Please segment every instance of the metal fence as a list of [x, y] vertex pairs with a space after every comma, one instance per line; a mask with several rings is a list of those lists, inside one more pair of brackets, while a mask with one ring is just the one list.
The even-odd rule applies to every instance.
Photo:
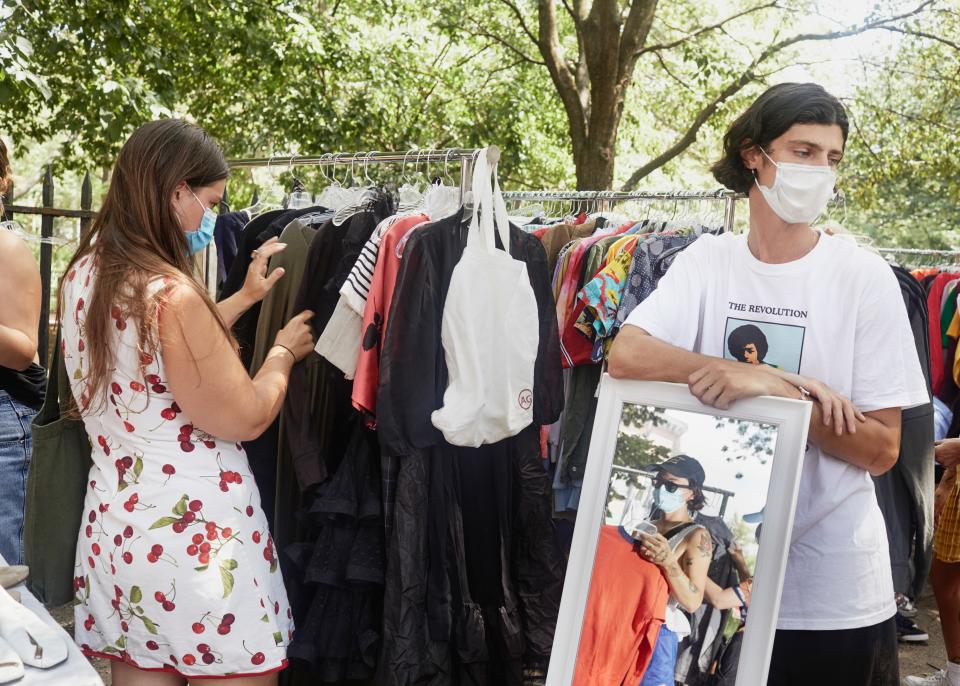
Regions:
[[80, 210], [57, 208], [55, 204], [55, 187], [52, 166], [47, 165], [42, 182], [42, 198], [40, 207], [13, 204], [14, 190], [12, 183], [3, 198], [4, 220], [15, 221], [18, 215], [40, 215], [40, 267], [42, 286], [41, 315], [38, 336], [38, 348], [41, 365], [47, 366], [51, 338], [50, 309], [53, 275], [53, 264], [54, 224], [56, 218], [74, 219], [79, 222], [79, 235], [83, 233], [96, 213], [92, 210], [93, 200], [92, 180], [89, 173], [85, 174], [81, 185]]

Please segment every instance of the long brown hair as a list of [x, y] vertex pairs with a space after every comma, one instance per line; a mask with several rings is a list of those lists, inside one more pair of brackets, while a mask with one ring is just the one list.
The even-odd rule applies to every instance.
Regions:
[[[97, 268], [91, 296], [87, 305], [85, 340], [89, 357], [86, 392], [80, 400], [81, 412], [94, 411], [104, 403], [116, 352], [109, 347], [115, 325], [111, 310], [118, 306], [125, 319], [138, 323], [140, 357], [158, 354], [157, 320], [167, 289], [151, 299], [147, 294], [149, 283], [158, 277], [193, 288], [203, 299], [225, 333], [230, 334], [213, 301], [195, 277], [186, 239], [175, 214], [171, 200], [178, 184], [183, 181], [193, 188], [207, 186], [227, 177], [229, 170], [222, 150], [215, 140], [199, 127], [180, 119], [164, 119], [145, 124], [136, 130], [120, 150], [102, 208], [80, 239], [80, 246], [63, 274], [68, 275], [78, 262], [88, 255], [97, 261]], [[58, 312], [62, 313], [63, 282], [61, 278]]]
[[13, 179], [11, 166], [9, 160], [7, 148], [4, 142], [0, 138], [0, 213], [3, 213], [3, 200], [2, 196], [6, 193]]

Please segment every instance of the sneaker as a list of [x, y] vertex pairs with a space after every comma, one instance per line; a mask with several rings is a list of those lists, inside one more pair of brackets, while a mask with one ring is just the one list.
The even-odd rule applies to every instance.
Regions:
[[929, 640], [929, 634], [918, 627], [916, 623], [909, 619], [896, 615], [896, 624], [898, 639], [900, 642], [911, 643], [925, 642]]
[[897, 606], [897, 610], [900, 615], [906, 618], [912, 619], [916, 617], [918, 613], [918, 611], [910, 599], [903, 595], [897, 594], [896, 598]]
[[951, 682], [946, 674], [945, 670], [940, 670], [932, 675], [920, 676], [908, 676], [903, 679], [903, 683], [907, 686], [952, 686]]

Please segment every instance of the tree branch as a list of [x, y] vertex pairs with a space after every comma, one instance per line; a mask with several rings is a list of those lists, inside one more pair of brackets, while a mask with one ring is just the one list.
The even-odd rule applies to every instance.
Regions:
[[852, 123], [857, 135], [860, 139], [863, 146], [878, 164], [883, 164], [878, 155], [873, 151], [872, 147], [868, 142], [857, 122], [855, 118], [851, 118]]
[[542, 66], [547, 66], [544, 61], [531, 57], [508, 41], [496, 35], [478, 28], [474, 30], [468, 29], [463, 29], [468, 33], [474, 36], [486, 38], [492, 40], [501, 45], [516, 55], [522, 60], [535, 65]]
[[575, 150], [586, 141], [586, 122], [583, 105], [580, 99], [574, 74], [569, 69], [560, 44], [557, 27], [556, 6], [553, 0], [538, 0], [539, 32], [538, 46], [568, 116], [572, 141]]
[[778, 6], [778, 0], [774, 0], [764, 4], [753, 7], [726, 18], [712, 25], [706, 26], [691, 32], [679, 39], [666, 43], [657, 44], [650, 46], [646, 46], [639, 50], [637, 56], [647, 53], [670, 49], [678, 46], [704, 33], [712, 31], [723, 27], [725, 24], [753, 13]]
[[922, 12], [935, 0], [926, 0], [911, 11], [892, 17], [876, 20], [851, 29], [820, 34], [800, 34], [768, 46], [747, 68], [737, 79], [732, 82], [700, 111], [685, 133], [668, 149], [636, 170], [621, 188], [625, 191], [633, 190], [642, 179], [680, 154], [695, 142], [699, 131], [725, 101], [729, 99], [756, 78], [756, 69], [761, 63], [790, 46], [807, 41], [825, 41], [857, 35], [870, 30], [884, 28], [887, 24], [909, 18]]
[[658, 1], [654, 0], [632, 0], [629, 13], [623, 28], [618, 59], [618, 70], [617, 77], [618, 83], [624, 90], [632, 77], [634, 67], [641, 53], [641, 48], [646, 42], [655, 17]]
[[667, 65], [660, 52], [656, 52], [655, 55], [665, 73], [683, 88], [689, 91], [693, 91], [693, 88], [687, 83], [673, 73]]
[[[565, 9], [569, 15], [576, 26], [578, 25], [579, 18], [575, 10], [571, 5], [568, 0], [562, 0], [563, 5]], [[576, 32], [579, 34], [579, 31]]]
[[904, 35], [908, 35], [930, 39], [948, 46], [960, 52], [960, 44], [937, 35], [911, 29], [904, 29], [897, 27], [890, 27], [884, 26], [883, 29], [889, 31], [899, 33]]
[[510, 9], [517, 19], [523, 32], [527, 35], [534, 44], [538, 44], [538, 40], [527, 24], [526, 20], [517, 5], [511, 0], [499, 0]]

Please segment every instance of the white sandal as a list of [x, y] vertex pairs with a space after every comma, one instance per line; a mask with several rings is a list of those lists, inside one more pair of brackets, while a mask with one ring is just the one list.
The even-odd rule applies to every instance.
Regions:
[[26, 665], [44, 669], [52, 667], [66, 660], [69, 654], [67, 643], [56, 629], [47, 625], [30, 610], [16, 602], [5, 589], [0, 588], [0, 635]]
[[24, 665], [18, 655], [7, 642], [0, 638], [0, 684], [4, 684], [16, 681], [24, 677], [25, 673]]

